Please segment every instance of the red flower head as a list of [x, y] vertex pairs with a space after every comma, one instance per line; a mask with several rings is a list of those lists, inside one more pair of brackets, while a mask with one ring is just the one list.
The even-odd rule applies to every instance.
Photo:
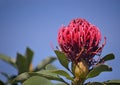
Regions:
[[99, 55], [101, 52], [106, 42], [106, 38], [105, 37], [105, 41], [102, 45], [102, 46], [99, 45], [101, 40], [101, 34], [98, 28], [95, 26], [91, 24], [87, 21], [86, 20], [81, 18], [77, 18], [77, 19], [72, 20], [69, 24], [68, 26], [62, 26], [59, 31], [58, 34], [58, 42], [61, 49], [67, 56], [69, 60], [71, 60], [73, 62], [77, 62], [81, 61], [81, 59], [85, 60], [88, 64], [90, 66], [94, 64], [95, 63], [94, 59], [93, 59], [95, 55]]

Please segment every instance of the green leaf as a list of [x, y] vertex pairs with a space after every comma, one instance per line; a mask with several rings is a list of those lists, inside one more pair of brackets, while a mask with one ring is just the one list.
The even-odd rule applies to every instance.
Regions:
[[111, 53], [103, 57], [100, 61], [101, 62], [108, 61], [109, 60], [113, 60], [115, 57], [113, 53]]
[[35, 75], [30, 75], [29, 72], [24, 72], [26, 73], [22, 73], [12, 80], [10, 81], [11, 83], [22, 82]]
[[38, 65], [35, 70], [35, 71], [39, 71], [40, 70], [45, 69], [46, 66], [56, 60], [56, 58], [54, 57], [48, 57], [45, 59], [39, 64]]
[[[64, 84], [64, 83], [57, 83], [52, 85], [67, 85], [67, 84]], [[69, 84], [68, 85], [69, 85]]]
[[57, 74], [61, 76], [63, 76], [72, 81], [73, 81], [73, 79], [66, 71], [62, 70], [56, 70], [52, 71], [52, 72]]
[[66, 56], [63, 52], [56, 50], [53, 51], [56, 53], [58, 59], [62, 66], [64, 66], [68, 71], [69, 69], [69, 67], [68, 66], [69, 62]]
[[26, 72], [19, 75], [14, 79], [10, 82], [13, 83], [18, 82], [22, 82], [29, 78], [33, 76], [39, 76], [44, 77], [50, 80], [55, 80], [60, 81], [66, 83], [65, 81], [56, 74], [52, 73], [51, 70], [42, 70], [38, 72]]
[[87, 78], [92, 78], [98, 76], [101, 72], [108, 71], [112, 71], [112, 68], [108, 66], [103, 64], [100, 64], [98, 65], [91, 70], [88, 74], [86, 78], [89, 79]]
[[21, 53], [17, 53], [17, 57], [16, 62], [18, 68], [19, 74], [24, 73], [22, 72], [27, 72], [31, 70], [30, 67], [31, 69], [32, 58], [33, 60], [33, 54], [34, 54], [32, 50], [29, 48], [27, 48], [26, 51], [25, 56], [20, 54]]
[[39, 75], [46, 78], [50, 80], [58, 80], [56, 81], [66, 82], [56, 74], [51, 72], [54, 70], [43, 70], [38, 72], [37, 71], [37, 75]]
[[4, 76], [5, 78], [10, 79], [10, 75], [8, 75], [8, 74], [4, 72], [0, 72], [0, 74]]
[[23, 73], [24, 72], [28, 72], [29, 70], [29, 69], [26, 58], [24, 58], [26, 57], [18, 53], [17, 54], [17, 58], [16, 63], [18, 68], [19, 74]]
[[103, 83], [107, 84], [105, 85], [120, 85], [120, 80], [109, 80]]
[[54, 65], [50, 64], [46, 65], [45, 69], [48, 70], [57, 70], [57, 69]]
[[91, 82], [86, 84], [84, 85], [105, 85], [103, 83], [99, 82]]
[[71, 72], [75, 77], [75, 70], [76, 64], [72, 62], [71, 64], [71, 68], [72, 72]]
[[0, 85], [5, 85], [4, 82], [0, 80]]
[[22, 85], [52, 85], [52, 83], [50, 82], [51, 81], [43, 77], [38, 76], [34, 76], [30, 78], [24, 82], [23, 83]]
[[33, 52], [30, 48], [27, 48], [26, 51], [26, 61], [28, 66], [26, 66], [30, 68], [30, 64], [31, 65], [34, 53]]
[[3, 54], [0, 54], [0, 59], [6, 62], [16, 68], [15, 59], [12, 58]]

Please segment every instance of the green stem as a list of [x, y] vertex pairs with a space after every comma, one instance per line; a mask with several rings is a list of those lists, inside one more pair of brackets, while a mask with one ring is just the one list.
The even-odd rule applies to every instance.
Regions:
[[72, 85], [83, 85], [84, 81], [84, 79], [81, 79], [75, 78], [73, 82], [72, 81]]

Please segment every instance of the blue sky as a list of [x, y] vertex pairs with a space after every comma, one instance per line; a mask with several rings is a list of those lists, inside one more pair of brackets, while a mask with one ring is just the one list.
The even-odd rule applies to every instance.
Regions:
[[[58, 30], [63, 24], [66, 25], [70, 22], [71, 19], [76, 18], [84, 18], [93, 24], [100, 28], [102, 35], [107, 37], [107, 43], [102, 53], [103, 56], [109, 53], [114, 53], [116, 58], [112, 61], [105, 63], [113, 67], [113, 71], [111, 72], [102, 73], [100, 76], [89, 80], [96, 81], [103, 81], [111, 79], [120, 79], [120, 75], [119, 70], [120, 72], [120, 64], [119, 66], [120, 57], [119, 59], [120, 53], [120, 44], [119, 46], [120, 40], [119, 41], [120, 31], [120, 0], [58, 0], [8, 0], [0, 0], [0, 53], [2, 53], [10, 56], [14, 58], [16, 57], [16, 53], [19, 52], [23, 54], [24, 54], [25, 50], [27, 46], [31, 48], [35, 53], [33, 63], [35, 67], [40, 61], [51, 55], [56, 56], [51, 48], [50, 43], [52, 42], [54, 46], [57, 46], [57, 34]], [[6, 72], [10, 74], [16, 73], [16, 71], [7, 64], [1, 61], [0, 62], [0, 72], [2, 71]], [[61, 68], [59, 62], [55, 62], [54, 64], [59, 68]], [[0, 76], [0, 80], [2, 78], [1, 74]]]

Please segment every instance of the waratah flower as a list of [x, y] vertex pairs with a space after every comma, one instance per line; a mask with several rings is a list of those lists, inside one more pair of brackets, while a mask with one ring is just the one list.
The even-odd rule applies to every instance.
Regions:
[[96, 61], [94, 60], [94, 56], [96, 55], [100, 55], [104, 46], [106, 42], [106, 38], [103, 39], [105, 39], [104, 43], [100, 46], [101, 38], [101, 33], [99, 29], [95, 26], [84, 19], [80, 18], [76, 18], [78, 19], [73, 19], [69, 24], [68, 26], [62, 26], [59, 30], [57, 40], [58, 38], [58, 43], [62, 51], [67, 55], [68, 59], [72, 61], [73, 62], [77, 62], [81, 61], [81, 59], [85, 60], [88, 64], [89, 66], [93, 65]]

